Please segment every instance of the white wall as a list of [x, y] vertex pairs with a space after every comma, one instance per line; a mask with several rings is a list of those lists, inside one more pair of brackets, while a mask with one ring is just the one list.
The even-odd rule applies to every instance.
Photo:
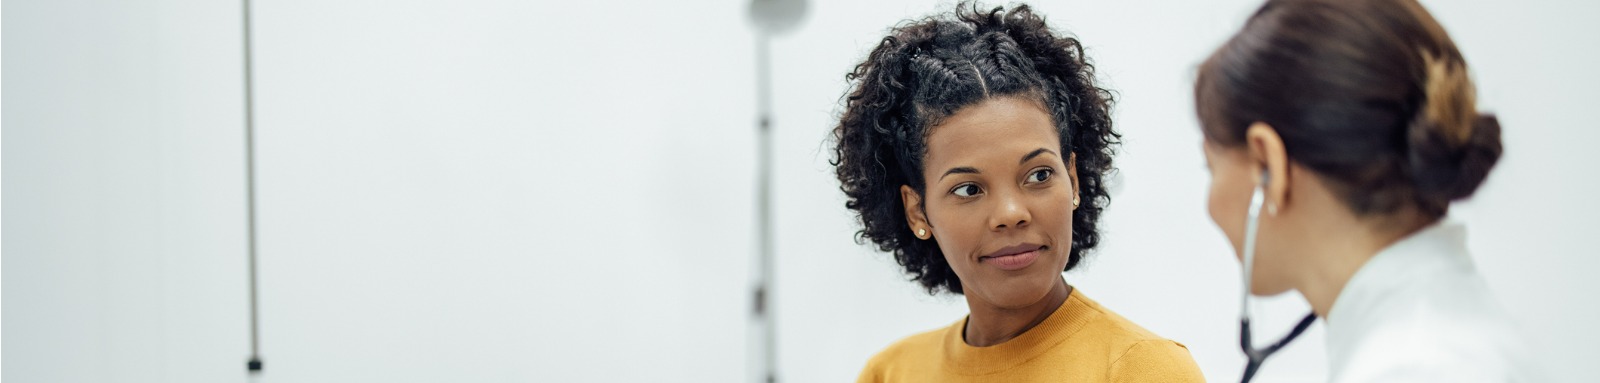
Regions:
[[165, 2], [76, 1], [6, 2], [3, 17], [3, 136], [3, 305], [3, 379], [14, 382], [191, 382], [241, 380], [248, 347], [243, 218], [242, 113], [238, 6], [207, 1]]
[[[754, 43], [742, 1], [558, 3], [482, 0], [447, 2], [338, 2], [258, 1], [255, 16], [262, 332], [267, 381], [743, 381], [749, 379], [748, 295], [754, 232]], [[12, 381], [210, 382], [243, 380], [248, 344], [245, 269], [241, 57], [239, 6], [219, 2], [75, 0], [4, 3], [4, 166], [3, 377]], [[1468, 223], [1478, 263], [1562, 381], [1600, 381], [1591, 344], [1600, 343], [1600, 311], [1583, 297], [1600, 288], [1592, 243], [1600, 184], [1588, 177], [1600, 158], [1583, 145], [1597, 141], [1595, 60], [1597, 5], [1578, 1], [1499, 3], [1426, 1], [1464, 49], [1479, 82], [1481, 105], [1502, 117], [1507, 155], [1478, 197], [1452, 213]], [[1127, 141], [1118, 163], [1123, 172], [1100, 252], [1068, 279], [1092, 297], [1156, 332], [1185, 343], [1213, 381], [1236, 380], [1243, 359], [1236, 349], [1237, 265], [1203, 211], [1206, 180], [1189, 95], [1194, 66], [1254, 9], [1256, 1], [1036, 2], [1055, 27], [1078, 34], [1119, 98], [1116, 120]], [[899, 20], [951, 8], [919, 1], [865, 2], [813, 1], [801, 29], [775, 40], [779, 366], [783, 382], [850, 381], [869, 355], [901, 336], [951, 323], [966, 312], [959, 298], [925, 296], [889, 259], [851, 241], [855, 227], [831, 174], [826, 138], [846, 85], [842, 76]], [[1319, 381], [1324, 374], [1320, 326], [1266, 365], [1262, 381]], [[1286, 322], [1304, 305], [1287, 296], [1273, 301], [1263, 315]]]
[[606, 4], [505, 1], [371, 3], [279, 0], [257, 7], [263, 310], [263, 349], [273, 381], [734, 381], [742, 378], [753, 203], [752, 48], [737, 2], [691, 4], [639, 1]]

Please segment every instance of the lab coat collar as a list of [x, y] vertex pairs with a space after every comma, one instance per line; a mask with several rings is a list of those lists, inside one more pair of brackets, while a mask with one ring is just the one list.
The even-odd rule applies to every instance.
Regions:
[[1445, 218], [1402, 239], [1378, 252], [1355, 273], [1342, 289], [1326, 316], [1327, 341], [1331, 366], [1341, 366], [1350, 356], [1341, 354], [1355, 349], [1362, 336], [1362, 331], [1379, 326], [1387, 318], [1383, 315], [1385, 298], [1424, 283], [1439, 272], [1464, 271], [1470, 272], [1474, 269], [1466, 245], [1466, 231], [1464, 225]]

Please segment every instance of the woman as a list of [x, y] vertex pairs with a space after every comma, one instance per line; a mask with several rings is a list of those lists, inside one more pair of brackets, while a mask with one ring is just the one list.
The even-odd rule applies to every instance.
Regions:
[[956, 12], [898, 26], [847, 76], [854, 84], [835, 134], [836, 174], [863, 226], [857, 237], [889, 253], [930, 293], [942, 291], [964, 295], [971, 314], [945, 328], [914, 335], [891, 345], [868, 362], [860, 382], [1034, 381], [1201, 381], [1200, 373], [1184, 346], [1158, 336], [1111, 312], [1065, 282], [1061, 273], [1074, 267], [1098, 241], [1097, 220], [1108, 199], [1102, 180], [1111, 169], [1112, 145], [1118, 141], [1109, 118], [1110, 95], [1094, 83], [1093, 70], [1077, 40], [1056, 35], [1026, 6], [984, 12], [960, 4]]
[[[1306, 298], [1316, 317], [1326, 320], [1332, 381], [1506, 381], [1524, 377], [1520, 344], [1504, 311], [1497, 306], [1466, 252], [1464, 227], [1445, 218], [1450, 202], [1470, 196], [1484, 180], [1501, 153], [1500, 126], [1494, 115], [1478, 114], [1465, 60], [1444, 30], [1415, 0], [1270, 0], [1201, 66], [1194, 93], [1212, 182], [1209, 201], [1210, 215], [1243, 257], [1249, 295], [1274, 295], [1294, 289]], [[1252, 351], [1246, 380], [1266, 353]]]

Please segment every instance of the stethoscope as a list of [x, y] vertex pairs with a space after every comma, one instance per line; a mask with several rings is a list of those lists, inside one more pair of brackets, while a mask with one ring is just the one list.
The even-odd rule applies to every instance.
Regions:
[[1266, 347], [1257, 349], [1253, 345], [1250, 328], [1249, 299], [1251, 292], [1252, 272], [1260, 214], [1264, 204], [1264, 190], [1269, 175], [1263, 170], [1260, 184], [1254, 192], [1250, 204], [1244, 242], [1242, 265], [1243, 269], [1243, 290], [1241, 302], [1241, 320], [1240, 345], [1248, 359], [1246, 367], [1242, 376], [1241, 383], [1248, 383], [1252, 378], [1266, 358], [1279, 350], [1306, 330], [1316, 318], [1315, 312], [1308, 314], [1296, 324], [1288, 335]]

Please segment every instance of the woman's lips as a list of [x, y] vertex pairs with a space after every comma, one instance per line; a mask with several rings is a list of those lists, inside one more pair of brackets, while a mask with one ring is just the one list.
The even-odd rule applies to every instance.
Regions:
[[986, 256], [979, 259], [980, 264], [986, 262], [995, 266], [1003, 270], [1012, 271], [1023, 269], [1031, 265], [1039, 257], [1040, 247], [1035, 249], [1013, 254], [994, 256]]

